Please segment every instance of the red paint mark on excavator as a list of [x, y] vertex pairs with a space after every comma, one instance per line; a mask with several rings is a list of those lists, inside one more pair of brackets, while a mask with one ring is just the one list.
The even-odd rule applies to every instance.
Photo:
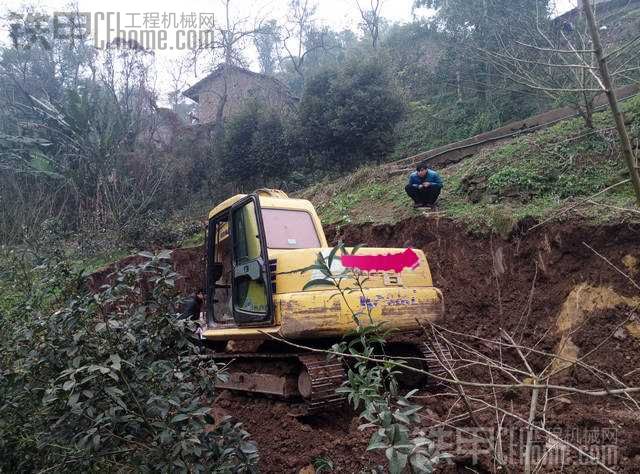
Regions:
[[419, 258], [413, 249], [406, 249], [404, 252], [395, 254], [375, 255], [343, 255], [341, 258], [342, 266], [350, 268], [355, 268], [365, 272], [374, 271], [394, 271], [398, 273], [407, 268], [414, 269], [419, 265]]

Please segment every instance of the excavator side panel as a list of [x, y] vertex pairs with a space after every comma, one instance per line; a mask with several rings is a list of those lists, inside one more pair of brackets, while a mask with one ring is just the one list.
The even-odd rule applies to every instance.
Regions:
[[342, 296], [334, 290], [330, 290], [284, 294], [276, 296], [276, 305], [280, 325], [279, 334], [288, 339], [302, 339], [336, 337], [341, 337], [356, 327], [354, 313], [360, 324], [383, 323], [386, 329], [393, 329], [402, 332], [420, 330], [422, 326], [417, 322], [425, 323], [439, 320], [444, 313], [444, 305], [441, 291], [434, 287], [412, 288], [369, 288], [361, 292], [351, 292]]

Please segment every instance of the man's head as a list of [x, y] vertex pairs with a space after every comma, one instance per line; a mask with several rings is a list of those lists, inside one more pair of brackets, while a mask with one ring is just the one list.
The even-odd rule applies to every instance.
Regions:
[[424, 164], [419, 164], [416, 169], [417, 171], [418, 176], [423, 177], [424, 177], [427, 175], [428, 171], [428, 167]]
[[202, 302], [204, 299], [204, 293], [203, 289], [198, 289], [195, 294], [196, 298], [200, 301]]

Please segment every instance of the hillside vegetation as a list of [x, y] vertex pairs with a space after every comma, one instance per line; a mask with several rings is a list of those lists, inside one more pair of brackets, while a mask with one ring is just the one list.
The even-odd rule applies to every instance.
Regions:
[[[237, 192], [248, 192], [259, 187], [277, 187], [293, 193], [322, 181], [331, 183], [360, 167], [388, 162], [481, 133], [545, 110], [567, 105], [579, 114], [586, 127], [593, 127], [593, 101], [602, 89], [593, 75], [580, 72], [595, 70], [585, 19], [576, 10], [556, 19], [551, 0], [415, 0], [414, 7], [436, 9], [436, 15], [395, 23], [387, 22], [378, 11], [365, 10], [360, 32], [321, 26], [313, 2], [287, 1], [288, 18], [274, 19], [257, 31], [233, 31], [232, 38], [200, 65], [203, 75], [221, 66], [221, 57], [237, 68], [247, 68], [256, 52], [261, 72], [282, 81], [299, 100], [289, 111], [264, 103], [251, 94], [232, 108], [239, 111], [216, 123], [192, 123], [193, 104], [186, 103], [184, 81], [177, 80], [165, 94], [174, 110], [162, 107], [163, 91], [157, 89], [155, 53], [142, 45], [117, 43], [97, 52], [88, 39], [77, 41], [51, 37], [27, 10], [11, 17], [12, 43], [0, 46], [0, 199], [7, 204], [0, 213], [0, 244], [38, 247], [43, 233], [51, 232], [63, 241], [77, 240], [67, 247], [81, 259], [94, 259], [97, 253], [116, 254], [122, 250], [164, 246], [191, 238], [205, 209]], [[612, 54], [610, 64], [616, 87], [638, 82], [640, 70], [637, 41], [640, 1], [614, 1], [598, 5], [597, 13], [604, 48]], [[352, 203], [338, 197], [328, 220], [336, 221]], [[284, 43], [294, 32], [300, 47], [296, 55]], [[457, 185], [452, 180], [444, 198], [450, 200]], [[222, 25], [217, 25], [215, 35], [232, 34]], [[578, 55], [562, 56], [570, 43]], [[369, 191], [374, 197], [385, 191], [374, 186]], [[188, 57], [184, 67], [195, 66], [195, 57]], [[542, 192], [537, 183], [525, 192]], [[231, 7], [229, 21], [239, 21]], [[301, 22], [294, 28], [291, 23], [297, 14]], [[393, 219], [373, 213], [373, 219]], [[172, 71], [178, 80], [183, 69]], [[504, 174], [505, 185], [514, 178]], [[572, 193], [572, 184], [561, 197]]]
[[[595, 194], [628, 178], [628, 173], [621, 158], [610, 112], [601, 112], [594, 115], [595, 130], [587, 129], [580, 118], [567, 120], [542, 131], [512, 139], [505, 143], [488, 146], [473, 156], [439, 170], [446, 183], [440, 199], [440, 215], [460, 222], [472, 230], [481, 232], [494, 231], [508, 234], [517, 223], [525, 219], [538, 222], [555, 215], [563, 219], [577, 218], [592, 224], [616, 221], [639, 220], [640, 214], [633, 207], [633, 192], [628, 182], [590, 199]], [[324, 181], [303, 191], [299, 195], [312, 201], [326, 224], [367, 223], [393, 223], [424, 212], [413, 209], [404, 189], [410, 169], [402, 174], [389, 174], [389, 165], [364, 167], [340, 179]], [[640, 136], [640, 97], [635, 96], [624, 104], [625, 118], [637, 147]]]

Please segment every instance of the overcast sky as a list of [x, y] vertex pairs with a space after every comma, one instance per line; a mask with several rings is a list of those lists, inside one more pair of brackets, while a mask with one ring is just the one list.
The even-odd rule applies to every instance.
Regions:
[[[176, 28], [163, 28], [163, 20], [177, 23], [178, 29], [185, 24], [191, 14], [195, 13], [199, 21], [207, 21], [200, 14], [206, 15], [212, 12], [218, 24], [223, 12], [221, 0], [128, 0], [112, 0], [108, 2], [92, 0], [77, 0], [79, 11], [92, 13], [107, 12], [119, 13], [122, 27], [134, 25], [141, 29], [150, 25], [157, 13], [158, 23], [156, 29], [167, 29], [167, 49], [156, 51], [158, 81], [157, 86], [161, 91], [166, 92], [170, 80], [167, 71], [172, 59], [186, 53], [177, 51], [177, 42], [186, 43], [185, 37], [176, 32]], [[336, 30], [348, 28], [356, 30], [359, 20], [359, 15], [356, 5], [356, 0], [317, 0], [316, 22]], [[250, 25], [257, 19], [267, 19], [272, 18], [283, 21], [286, 15], [288, 0], [233, 0], [233, 17], [238, 18], [246, 18]], [[392, 22], [411, 22], [413, 0], [383, 0], [381, 11], [383, 17]], [[55, 0], [28, 2], [17, 0], [3, 0], [3, 11], [20, 11], [23, 4], [38, 5], [42, 11], [49, 13], [68, 10], [69, 0]], [[577, 0], [556, 0], [556, 13], [562, 13], [576, 6]], [[102, 19], [98, 22], [98, 36], [105, 37], [104, 32], [100, 29], [106, 29], [106, 20]], [[192, 83], [205, 75], [206, 71], [198, 71], [198, 76], [189, 77], [188, 81]], [[253, 60], [252, 69], [257, 69], [257, 65]], [[360, 0], [362, 4], [367, 4], [369, 0]], [[197, 27], [186, 29], [197, 30]]]

